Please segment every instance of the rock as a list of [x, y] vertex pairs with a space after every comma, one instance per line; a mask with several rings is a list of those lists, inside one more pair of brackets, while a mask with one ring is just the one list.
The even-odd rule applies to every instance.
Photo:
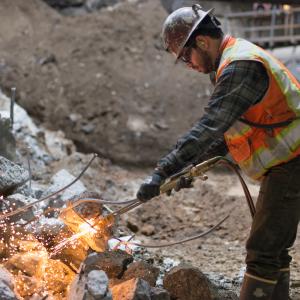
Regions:
[[30, 276], [24, 275], [21, 273], [15, 276], [16, 288], [16, 292], [20, 297], [17, 299], [30, 299], [32, 295], [33, 295], [37, 292], [36, 291], [40, 290], [41, 286], [41, 282], [35, 278]]
[[70, 300], [76, 299], [77, 300], [112, 300], [111, 292], [109, 291], [108, 284], [108, 278], [104, 271], [100, 270], [93, 270], [88, 273], [83, 269], [80, 274], [76, 276], [72, 283], [70, 287], [70, 291], [67, 299]]
[[122, 279], [127, 280], [134, 278], [139, 278], [144, 280], [148, 282], [150, 286], [155, 286], [159, 273], [159, 268], [153, 266], [142, 261], [138, 261], [131, 264], [130, 264], [122, 277]]
[[56, 218], [50, 218], [42, 217], [38, 220], [39, 221], [32, 224], [30, 224], [25, 228], [30, 232], [41, 242], [49, 249], [50, 247], [54, 246], [54, 241], [58, 235], [62, 233], [64, 230], [65, 224], [60, 220]]
[[123, 251], [117, 250], [115, 251], [108, 251], [100, 253], [93, 253], [88, 256], [84, 262], [85, 266], [84, 271], [89, 272], [92, 270], [101, 270], [105, 271], [109, 278], [121, 278], [128, 264], [132, 262], [133, 260], [132, 256]]
[[60, 130], [56, 132], [47, 130], [45, 130], [45, 144], [49, 152], [55, 159], [60, 160], [69, 155], [70, 155], [76, 151], [76, 148], [74, 144], [71, 140], [66, 139], [64, 133]]
[[[101, 203], [93, 202], [85, 202], [80, 205], [76, 206], [75, 210], [80, 216], [88, 219], [98, 217], [96, 216], [103, 215], [103, 206]], [[68, 199], [72, 202], [74, 202], [79, 199], [101, 199], [101, 195], [100, 194], [95, 192], [86, 191], [78, 195], [75, 196], [75, 197]]]
[[0, 114], [0, 155], [10, 160], [14, 160], [16, 157], [16, 142], [14, 136], [11, 131], [10, 125], [10, 120], [5, 118], [1, 118], [1, 111]]
[[4, 283], [6, 285], [11, 289], [13, 290], [14, 288], [13, 277], [10, 272], [6, 269], [2, 267], [0, 267], [0, 282]]
[[170, 294], [165, 290], [161, 288], [158, 288], [154, 287], [156, 288], [151, 288], [150, 292], [151, 300], [170, 300], [171, 298], [170, 299]]
[[86, 0], [85, 3], [86, 10], [90, 12], [107, 6], [111, 6], [116, 4], [121, 1], [119, 0]]
[[18, 300], [18, 299], [12, 290], [11, 290], [9, 286], [7, 286], [4, 282], [0, 280], [0, 299], [3, 300]]
[[[88, 251], [89, 247], [84, 240], [79, 239], [74, 242], [72, 242], [72, 246], [63, 247], [57, 250], [56, 249], [54, 254], [53, 252], [51, 257], [54, 259], [60, 260], [70, 267], [74, 269], [79, 269], [82, 262], [87, 256]], [[73, 234], [67, 227], [63, 227], [59, 235], [58, 235], [52, 240], [48, 240], [46, 247], [63, 244], [66, 239], [70, 238]]]
[[49, 54], [45, 56], [41, 57], [38, 60], [37, 58], [37, 63], [41, 65], [45, 65], [51, 63], [57, 64], [57, 59], [55, 55], [56, 54], [51, 53], [53, 54]]
[[139, 231], [139, 227], [138, 226], [134, 220], [132, 220], [128, 219], [126, 224], [127, 228], [133, 232], [133, 233], [137, 233]]
[[[77, 196], [86, 191], [86, 189], [84, 185], [83, 185], [81, 181], [77, 181], [71, 186], [53, 199], [50, 200], [48, 205], [52, 207], [60, 207], [64, 205], [67, 201], [73, 197]], [[52, 193], [57, 191], [72, 182], [75, 178], [74, 176], [70, 174], [67, 170], [62, 169], [53, 176], [51, 180], [51, 186], [43, 193], [42, 197], [44, 197]]]
[[[15, 210], [26, 205], [35, 201], [36, 201], [36, 199], [29, 197], [27, 197], [21, 194], [14, 194], [3, 200], [4, 201], [0, 204], [2, 212], [3, 211], [10, 211]], [[22, 219], [22, 220], [29, 221], [33, 219], [34, 217], [33, 208], [29, 208], [23, 212], [13, 216], [12, 216], [7, 219], [11, 222], [16, 222]]]
[[150, 292], [150, 288], [149, 284], [145, 281], [141, 279], [133, 279], [126, 281], [111, 288], [113, 299], [132, 300], [151, 300]]
[[31, 251], [33, 252], [21, 253], [17, 253], [10, 257], [9, 260], [5, 263], [5, 267], [13, 274], [17, 276], [19, 272], [22, 272], [27, 275], [31, 277], [32, 277], [39, 271], [41, 258], [42, 256], [41, 252], [37, 251]]
[[88, 124], [85, 124], [81, 126], [81, 130], [86, 134], [90, 134], [90, 133], [94, 132], [94, 131], [96, 127], [96, 125], [91, 123], [86, 123]]
[[150, 236], [154, 234], [155, 232], [155, 227], [151, 224], [148, 224], [144, 225], [141, 229], [141, 233], [147, 236]]
[[210, 300], [214, 300], [218, 298], [218, 293], [216, 289], [199, 269], [191, 266], [182, 264], [172, 269], [165, 275], [163, 283], [164, 288], [170, 293], [171, 298], [189, 300], [197, 300], [201, 299]]
[[[49, 154], [43, 144], [44, 140], [44, 130], [41, 125], [39, 129], [34, 123], [31, 118], [25, 110], [16, 103], [15, 102], [14, 109], [14, 121], [12, 129], [12, 132], [15, 138], [18, 143], [17, 156], [22, 162], [23, 160], [22, 156], [25, 157], [27, 156], [31, 158], [31, 167], [35, 176], [42, 167], [49, 164], [53, 159]], [[1, 116], [4, 116], [4, 118], [9, 119], [10, 117], [10, 99], [0, 92], [0, 104]]]
[[134, 240], [133, 241], [132, 236], [124, 236], [117, 238], [113, 238], [109, 239], [108, 244], [110, 250], [120, 250], [125, 251], [130, 253], [132, 252], [136, 252], [140, 251], [140, 247], [131, 243], [131, 242], [135, 243], [140, 243], [140, 241], [138, 240]]
[[29, 176], [29, 174], [27, 170], [16, 164], [1, 156], [0, 157], [0, 194], [7, 194], [12, 192], [13, 190], [22, 185], [28, 180]]
[[239, 298], [233, 291], [227, 290], [221, 290], [223, 291], [219, 291], [219, 293], [218, 300], [239, 300]]
[[92, 299], [108, 299], [112, 299], [108, 289], [108, 278], [104, 271], [100, 270], [94, 270], [90, 272], [89, 271], [87, 278], [87, 282], [86, 286], [87, 288], [87, 292], [91, 295]]

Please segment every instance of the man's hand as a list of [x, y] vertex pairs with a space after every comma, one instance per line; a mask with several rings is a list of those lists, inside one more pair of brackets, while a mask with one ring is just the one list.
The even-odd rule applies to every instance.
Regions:
[[140, 187], [136, 195], [137, 199], [143, 202], [145, 202], [159, 195], [160, 193], [160, 185], [164, 183], [165, 179], [164, 177], [156, 173], [153, 173], [153, 175], [145, 180]]
[[[186, 178], [182, 176], [183, 177], [180, 177], [175, 187], [174, 186], [174, 191], [178, 192], [179, 191], [182, 189], [187, 188], [192, 188], [193, 186], [193, 178]], [[167, 196], [170, 196], [172, 194], [172, 190], [170, 190], [166, 192]]]
[[177, 183], [175, 188], [173, 189], [177, 192], [182, 189], [185, 188], [189, 188], [193, 187], [192, 181], [193, 183], [193, 178], [187, 178], [182, 176]]

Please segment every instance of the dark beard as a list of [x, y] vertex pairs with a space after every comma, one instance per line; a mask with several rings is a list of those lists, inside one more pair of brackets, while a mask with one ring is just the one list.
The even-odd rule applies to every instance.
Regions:
[[208, 53], [208, 52], [200, 50], [204, 61], [205, 62], [204, 69], [203, 73], [206, 74], [208, 74], [212, 72], [213, 70], [214, 72], [214, 64], [211, 58]]

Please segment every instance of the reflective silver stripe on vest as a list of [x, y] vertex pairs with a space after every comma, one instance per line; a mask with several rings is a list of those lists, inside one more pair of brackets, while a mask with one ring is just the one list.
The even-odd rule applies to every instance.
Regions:
[[[298, 120], [293, 122], [289, 127], [284, 130], [284, 137], [280, 136], [275, 137], [267, 139], [266, 141], [268, 144], [269, 148], [257, 149], [253, 154], [249, 160], [239, 163], [239, 164], [246, 174], [254, 179], [258, 179], [270, 168], [281, 163], [291, 160], [291, 153], [297, 150], [300, 146], [300, 141], [299, 137], [300, 131], [300, 120]], [[280, 157], [280, 160], [277, 159]]]

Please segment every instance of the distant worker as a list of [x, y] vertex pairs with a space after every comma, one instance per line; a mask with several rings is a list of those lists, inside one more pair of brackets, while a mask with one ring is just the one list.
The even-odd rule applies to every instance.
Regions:
[[[266, 299], [289, 300], [290, 257], [288, 251], [295, 241], [300, 214], [300, 84], [284, 65], [266, 51], [248, 41], [223, 34], [220, 23], [212, 13], [213, 9], [205, 11], [197, 4], [190, 7], [180, 8], [168, 16], [163, 26], [162, 34], [165, 49], [176, 57], [176, 61], [182, 61], [190, 68], [202, 73], [214, 75], [214, 90], [204, 114], [189, 132], [179, 139], [175, 148], [159, 161], [152, 175], [140, 187], [136, 197], [141, 201], [147, 201], [159, 194], [161, 184], [171, 175], [192, 163], [197, 163], [217, 155], [225, 155], [228, 151], [234, 160], [249, 177], [261, 181], [261, 187], [249, 238], [246, 245], [247, 253], [246, 261], [247, 267], [240, 294], [240, 300]], [[181, 182], [180, 188], [189, 187], [190, 182]]]

